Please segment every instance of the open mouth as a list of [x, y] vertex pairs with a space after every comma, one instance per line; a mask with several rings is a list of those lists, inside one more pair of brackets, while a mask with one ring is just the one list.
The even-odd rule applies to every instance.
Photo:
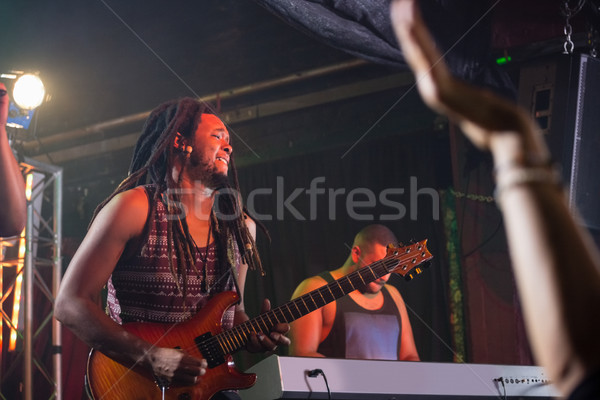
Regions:
[[228, 160], [222, 157], [218, 157], [217, 156], [216, 161], [219, 161], [225, 164], [226, 165], [228, 165]]

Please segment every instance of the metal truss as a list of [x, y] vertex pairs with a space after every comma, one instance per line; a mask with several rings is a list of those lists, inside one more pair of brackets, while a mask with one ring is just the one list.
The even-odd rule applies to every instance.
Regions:
[[63, 172], [62, 168], [26, 158], [19, 164], [31, 190], [27, 195], [27, 225], [21, 237], [0, 238], [0, 314], [0, 340], [2, 345], [0, 351], [0, 399], [62, 399], [61, 350], [61, 326], [53, 317], [53, 306], [62, 275], [61, 253], [62, 231], [62, 186]]

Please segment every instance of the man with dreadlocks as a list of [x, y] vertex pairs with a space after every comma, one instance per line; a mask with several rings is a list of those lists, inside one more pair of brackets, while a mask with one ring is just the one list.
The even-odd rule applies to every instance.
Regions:
[[[175, 324], [187, 320], [198, 312], [213, 294], [229, 290], [237, 290], [242, 300], [247, 267], [261, 269], [254, 240], [256, 224], [242, 209], [238, 196], [239, 190], [228, 132], [223, 122], [198, 101], [187, 98], [162, 104], [151, 113], [136, 144], [128, 176], [119, 186], [96, 210], [87, 234], [66, 272], [55, 304], [55, 316], [90, 346], [125, 365], [141, 366], [154, 374], [158, 381], [192, 385], [206, 372], [207, 363], [181, 350], [157, 347], [126, 331], [120, 324], [130, 322], [154, 322]], [[252, 335], [246, 347], [249, 351], [273, 351], [277, 345], [288, 345], [287, 324], [277, 324], [268, 335]], [[248, 319], [241, 302], [224, 313], [222, 325], [225, 330]], [[100, 306], [101, 290], [107, 285], [107, 314]], [[232, 173], [233, 187], [228, 184], [227, 173]], [[263, 305], [265, 312], [270, 307], [266, 299]]]

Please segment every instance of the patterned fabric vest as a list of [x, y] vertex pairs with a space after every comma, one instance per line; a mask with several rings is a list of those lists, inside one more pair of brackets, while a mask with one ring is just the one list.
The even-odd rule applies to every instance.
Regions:
[[[215, 242], [204, 248], [196, 248], [195, 254], [196, 266], [200, 276], [189, 266], [187, 273], [187, 293], [185, 301], [182, 294], [178, 288], [170, 269], [168, 259], [167, 234], [167, 215], [165, 205], [160, 201], [153, 201], [153, 187], [145, 186], [150, 205], [145, 230], [145, 239], [132, 251], [127, 251], [128, 255], [122, 255], [115, 268], [107, 284], [107, 311], [110, 317], [118, 323], [141, 322], [177, 323], [188, 319], [199, 311], [214, 294], [229, 290], [235, 290], [235, 284], [230, 271], [219, 271], [219, 264], [217, 260], [217, 251]], [[222, 325], [223, 329], [232, 328], [234, 311], [232, 306], [223, 316]], [[239, 252], [236, 250], [235, 271], [237, 277], [240, 261]], [[173, 249], [173, 266], [177, 265], [176, 251]], [[182, 277], [178, 276], [180, 288], [183, 284]]]
[[[381, 289], [384, 300], [382, 308], [375, 310], [368, 310], [357, 304], [349, 295], [336, 300], [336, 313], [331, 331], [325, 339], [319, 346], [317, 351], [327, 357], [339, 358], [360, 359], [397, 360], [400, 346], [402, 323], [401, 316], [393, 299], [385, 286]], [[318, 275], [329, 283], [334, 280], [329, 272], [325, 272]]]

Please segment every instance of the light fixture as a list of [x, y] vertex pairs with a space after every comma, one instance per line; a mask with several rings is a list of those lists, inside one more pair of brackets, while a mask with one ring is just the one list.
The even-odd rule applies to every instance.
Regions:
[[27, 129], [33, 117], [34, 110], [42, 104], [47, 98], [44, 85], [39, 77], [37, 73], [26, 73], [22, 71], [12, 71], [9, 73], [4, 73], [0, 74], [0, 78], [5, 84], [10, 93], [10, 99], [8, 120], [7, 126]]
[[37, 75], [31, 74], [25, 74], [19, 77], [18, 77], [14, 85], [13, 92], [13, 99], [18, 107], [25, 110], [33, 110], [41, 105], [45, 96], [45, 89], [41, 80]]

